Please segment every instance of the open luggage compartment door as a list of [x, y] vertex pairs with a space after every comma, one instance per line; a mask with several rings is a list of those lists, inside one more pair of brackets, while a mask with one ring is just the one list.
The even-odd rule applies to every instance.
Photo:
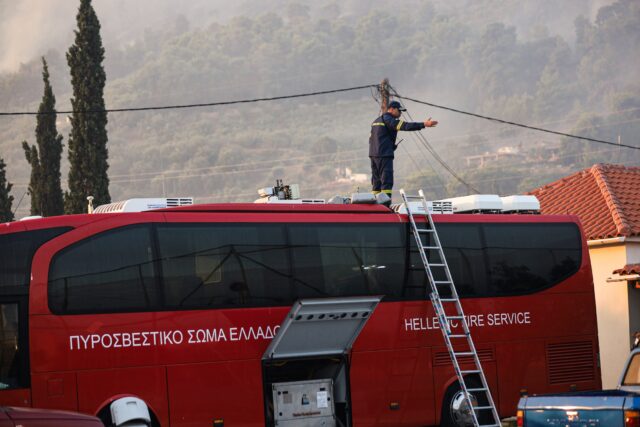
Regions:
[[383, 296], [372, 296], [370, 297], [352, 297], [321, 299], [307, 299], [299, 300], [295, 303], [270, 344], [263, 355], [263, 359], [283, 359], [330, 355], [346, 354], [351, 348], [355, 340]]
[[265, 417], [267, 426], [344, 427], [351, 425], [351, 410], [349, 386], [349, 351], [383, 296], [368, 296], [299, 300], [294, 304], [263, 356], [263, 375], [265, 394]]

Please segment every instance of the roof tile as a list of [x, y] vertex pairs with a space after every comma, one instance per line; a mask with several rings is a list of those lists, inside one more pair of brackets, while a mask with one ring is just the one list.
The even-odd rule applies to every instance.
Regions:
[[594, 240], [615, 237], [627, 237], [640, 235], [640, 167], [626, 167], [621, 165], [607, 164], [596, 164], [590, 168], [583, 170], [541, 187], [529, 193], [535, 195], [540, 201], [542, 214], [574, 214], [578, 216], [582, 223], [588, 240]]
[[622, 267], [624, 268], [618, 269], [613, 271], [613, 274], [626, 275], [636, 274], [640, 274], [640, 264], [629, 264]]

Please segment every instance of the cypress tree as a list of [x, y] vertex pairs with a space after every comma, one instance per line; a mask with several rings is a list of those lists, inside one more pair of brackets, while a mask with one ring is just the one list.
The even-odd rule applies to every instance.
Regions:
[[37, 146], [30, 146], [26, 141], [22, 144], [25, 152], [25, 156], [32, 169], [29, 190], [31, 197], [31, 214], [46, 216], [59, 215], [63, 213], [63, 200], [60, 179], [60, 165], [62, 149], [62, 137], [56, 130], [55, 98], [49, 80], [49, 74], [46, 60], [42, 57], [44, 90], [43, 97], [38, 110], [42, 114], [37, 115], [36, 136]]
[[86, 212], [87, 196], [93, 196], [95, 204], [99, 205], [111, 202], [108, 188], [109, 182], [107, 174], [108, 164], [107, 137], [107, 117], [103, 95], [106, 77], [103, 67], [104, 53], [100, 33], [100, 25], [90, 0], [81, 0], [77, 18], [78, 28], [75, 32], [75, 41], [67, 53], [67, 62], [70, 68], [73, 91], [71, 102], [74, 112], [70, 118], [72, 127], [68, 145], [68, 152], [70, 167], [68, 182], [70, 191], [65, 194], [65, 212], [70, 213]]
[[30, 211], [31, 215], [41, 215], [42, 209], [41, 197], [42, 193], [42, 180], [41, 167], [37, 148], [34, 146], [30, 146], [26, 141], [22, 141], [22, 146], [25, 152], [25, 156], [28, 162], [31, 166], [31, 172], [28, 190], [31, 200], [31, 207]]
[[12, 184], [7, 182], [6, 177], [5, 164], [4, 160], [0, 157], [0, 222], [6, 222], [13, 221], [14, 217], [12, 210], [12, 203], [14, 198], [10, 194]]

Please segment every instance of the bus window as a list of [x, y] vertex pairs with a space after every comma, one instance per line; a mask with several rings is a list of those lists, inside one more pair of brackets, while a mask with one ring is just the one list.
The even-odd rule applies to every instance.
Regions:
[[460, 224], [444, 223], [436, 225], [451, 272], [459, 294], [463, 297], [476, 297], [518, 295], [533, 293], [555, 285], [576, 272], [580, 266], [582, 250], [579, 230], [574, 223], [546, 223], [526, 224], [508, 223]]
[[26, 294], [30, 278], [31, 261], [34, 253], [45, 242], [71, 229], [70, 227], [61, 227], [40, 230], [6, 234], [0, 235], [0, 293], [5, 294], [10, 294], [15, 293], [22, 294]]
[[401, 294], [401, 283], [404, 276], [405, 236], [405, 228], [398, 224], [289, 224], [289, 235], [294, 271], [296, 298], [331, 296], [370, 295], [380, 294], [395, 297]]
[[79, 242], [56, 254], [51, 263], [49, 275], [49, 304], [52, 311], [59, 314], [68, 313], [110, 312], [154, 309], [158, 307], [158, 289], [154, 267], [151, 232], [151, 225], [137, 225], [104, 232]]
[[285, 241], [283, 224], [231, 224], [210, 223], [206, 224], [161, 224], [157, 229], [163, 283], [164, 305], [168, 308], [196, 308], [282, 305], [291, 303], [290, 270], [287, 246]]
[[0, 390], [18, 387], [20, 378], [19, 373], [19, 357], [18, 352], [19, 348], [18, 315], [18, 303], [10, 303], [8, 304], [0, 304]]
[[581, 251], [579, 230], [572, 224], [483, 224], [488, 252], [488, 259], [493, 289], [489, 292], [497, 295], [502, 295], [534, 292], [553, 285], [576, 271], [580, 264]]

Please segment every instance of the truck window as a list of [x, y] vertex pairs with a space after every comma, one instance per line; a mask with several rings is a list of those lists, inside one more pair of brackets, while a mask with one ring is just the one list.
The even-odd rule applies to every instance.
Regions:
[[636, 386], [640, 385], [640, 353], [634, 355], [629, 364], [626, 372], [624, 378], [622, 385], [629, 386]]

